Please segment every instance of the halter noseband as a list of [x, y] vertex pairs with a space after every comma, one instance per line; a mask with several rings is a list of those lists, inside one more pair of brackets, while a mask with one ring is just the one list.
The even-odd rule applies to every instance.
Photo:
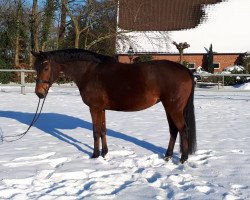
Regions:
[[48, 83], [46, 84], [51, 84], [51, 81], [44, 80], [37, 78], [36, 81], [37, 84]]

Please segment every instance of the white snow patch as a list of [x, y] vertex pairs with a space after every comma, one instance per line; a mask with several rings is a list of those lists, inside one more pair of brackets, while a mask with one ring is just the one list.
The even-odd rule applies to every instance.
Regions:
[[[250, 190], [249, 183], [250, 171], [249, 166], [250, 142], [249, 131], [250, 109], [249, 105], [250, 97], [249, 92], [241, 89], [241, 87], [221, 90], [196, 90], [194, 98], [196, 119], [198, 144], [198, 150], [194, 155], [190, 155], [187, 163], [180, 165], [179, 140], [177, 140], [172, 160], [166, 163], [163, 159], [168, 143], [169, 133], [165, 111], [160, 103], [144, 111], [127, 113], [107, 111], [107, 135], [109, 150], [107, 158], [90, 159], [93, 149], [92, 126], [89, 108], [83, 104], [76, 87], [55, 87], [46, 100], [43, 113], [37, 123], [23, 139], [13, 143], [4, 143], [0, 145], [0, 199], [11, 199], [15, 200], [24, 199], [84, 199], [88, 200], [97, 199], [157, 199], [161, 200], [172, 199], [249, 199]], [[14, 134], [28, 126], [33, 115], [37, 98], [33, 92], [35, 88], [27, 88], [27, 95], [19, 95], [20, 87], [4, 87], [4, 92], [0, 92], [0, 127], [4, 135]]]

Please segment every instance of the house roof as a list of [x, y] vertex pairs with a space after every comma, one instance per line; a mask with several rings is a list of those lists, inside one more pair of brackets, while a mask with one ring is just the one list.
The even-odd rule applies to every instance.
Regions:
[[119, 0], [119, 12], [118, 27], [123, 30], [144, 31], [170, 31], [188, 29], [193, 28], [200, 24], [206, 17], [203, 7], [205, 5], [213, 4], [218, 3], [224, 0]]

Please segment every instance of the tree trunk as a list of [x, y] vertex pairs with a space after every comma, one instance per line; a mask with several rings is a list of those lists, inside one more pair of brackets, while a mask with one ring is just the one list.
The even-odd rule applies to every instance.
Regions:
[[79, 48], [80, 34], [81, 33], [77, 30], [75, 30], [75, 48]]
[[65, 34], [66, 22], [66, 18], [67, 10], [65, 4], [69, 3], [68, 2], [68, 0], [62, 0], [61, 15], [60, 25], [59, 29], [58, 38], [58, 46], [59, 48], [63, 46], [65, 38]]
[[14, 61], [15, 67], [18, 67], [20, 63], [19, 62], [19, 58], [20, 48], [20, 44], [19, 40], [20, 38], [19, 33], [17, 33], [15, 43], [15, 54]]
[[[38, 35], [39, 37], [38, 30], [38, 26], [37, 19], [38, 21], [37, 12], [37, 0], [33, 0], [32, 13], [31, 11], [30, 22], [30, 50], [33, 51], [38, 52], [39, 50], [39, 42]], [[33, 61], [33, 56], [30, 52], [29, 54], [29, 65], [31, 68]]]
[[74, 43], [75, 48], [79, 48], [79, 44], [81, 31], [79, 29], [78, 18], [77, 18], [70, 14], [71, 19], [73, 24], [75, 35], [75, 45]]
[[47, 0], [46, 3], [44, 15], [45, 17], [43, 22], [42, 31], [42, 36], [41, 40], [42, 44], [42, 50], [44, 51], [49, 38], [50, 30], [51, 30], [51, 26], [53, 21], [53, 17], [55, 9], [55, 1], [53, 0]]
[[40, 51], [39, 50], [38, 38], [38, 34], [37, 17], [37, 0], [33, 0], [32, 12], [31, 15], [30, 24], [31, 40], [31, 50], [35, 51], [36, 52]]
[[180, 64], [183, 64], [183, 50], [181, 51], [182, 50], [179, 51], [180, 55]]
[[43, 42], [42, 44], [41, 51], [45, 51], [46, 46], [46, 42]]
[[15, 67], [19, 66], [20, 63], [19, 62], [20, 46], [20, 24], [21, 18], [22, 4], [21, 0], [19, 0], [17, 8], [16, 23], [16, 27], [15, 44], [15, 52], [14, 61]]

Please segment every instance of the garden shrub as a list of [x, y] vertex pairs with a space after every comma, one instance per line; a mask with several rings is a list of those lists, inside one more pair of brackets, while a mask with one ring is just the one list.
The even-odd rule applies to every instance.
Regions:
[[[245, 77], [231, 77], [225, 76], [224, 79], [224, 85], [226, 86], [230, 86], [238, 84], [242, 84], [246, 82], [247, 82], [247, 78]], [[236, 70], [232, 70], [231, 73], [232, 74], [246, 74], [246, 70], [240, 71]]]
[[[13, 73], [7, 72], [0, 72], [0, 83], [5, 84], [7, 84], [11, 82], [12, 74]], [[7, 63], [0, 57], [0, 69], [7, 69], [10, 67], [7, 67]]]
[[250, 72], [250, 55], [246, 55], [245, 57], [244, 55], [243, 61], [243, 65], [249, 74]]
[[152, 56], [147, 54], [143, 54], [145, 55], [141, 55], [133, 59], [133, 61], [134, 63], [147, 62], [152, 60]]

